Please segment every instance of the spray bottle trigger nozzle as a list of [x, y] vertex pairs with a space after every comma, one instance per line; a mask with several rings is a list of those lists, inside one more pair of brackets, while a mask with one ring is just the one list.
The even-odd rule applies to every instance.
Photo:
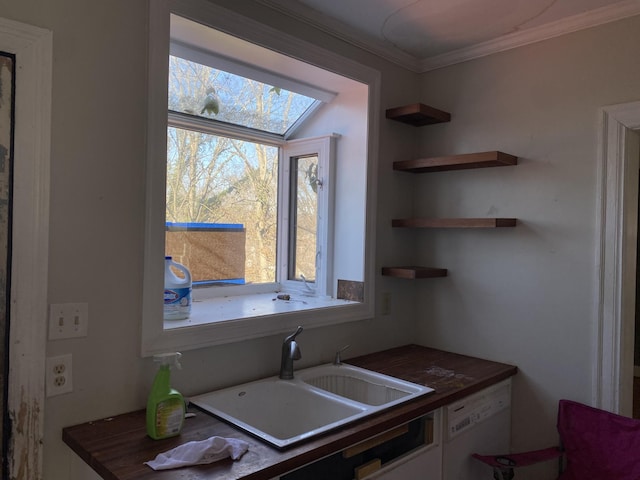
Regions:
[[175, 366], [176, 368], [181, 369], [180, 359], [183, 355], [179, 352], [172, 352], [168, 353], [157, 354], [153, 356], [153, 361], [159, 363], [163, 365]]

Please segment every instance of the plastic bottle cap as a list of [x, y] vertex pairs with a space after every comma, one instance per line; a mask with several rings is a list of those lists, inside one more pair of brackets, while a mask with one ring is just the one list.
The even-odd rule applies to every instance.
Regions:
[[165, 260], [172, 260], [172, 256], [165, 256]]

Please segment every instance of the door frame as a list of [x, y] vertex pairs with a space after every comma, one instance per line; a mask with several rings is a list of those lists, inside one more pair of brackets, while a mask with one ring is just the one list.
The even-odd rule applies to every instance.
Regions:
[[42, 479], [45, 396], [44, 386], [47, 315], [50, 159], [52, 66], [52, 31], [0, 18], [0, 49], [15, 55], [16, 64], [14, 160], [12, 262], [10, 304], [9, 371], [7, 404], [11, 425], [7, 463], [10, 478]]
[[604, 107], [600, 112], [598, 167], [597, 217], [599, 236], [596, 248], [597, 281], [596, 304], [597, 318], [594, 335], [594, 350], [596, 357], [594, 363], [592, 401], [595, 406], [628, 416], [632, 415], [633, 375], [633, 357], [635, 302], [636, 249], [638, 202], [638, 136], [631, 131], [640, 129], [640, 101]]

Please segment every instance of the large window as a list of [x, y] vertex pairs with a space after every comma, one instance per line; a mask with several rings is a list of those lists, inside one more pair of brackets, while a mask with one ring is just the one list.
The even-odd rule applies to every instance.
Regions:
[[[166, 254], [191, 270], [196, 287], [250, 284], [250, 292], [296, 289], [294, 282], [302, 282], [305, 293], [327, 296], [326, 283], [319, 288], [315, 284], [316, 277], [324, 278], [323, 272], [331, 260], [327, 243], [332, 240], [317, 234], [330, 230], [334, 215], [326, 209], [333, 204], [332, 159], [333, 147], [325, 148], [322, 140], [287, 141], [294, 131], [311, 121], [322, 100], [213, 67], [218, 63], [236, 69], [240, 66], [212, 54], [206, 56], [176, 41], [173, 48], [187, 56], [207, 61], [211, 66], [171, 55], [169, 61], [168, 86], [168, 124], [166, 190]], [[260, 78], [261, 72], [242, 65], [245, 74]], [[240, 225], [240, 231], [216, 226], [229, 224]], [[288, 270], [278, 269], [279, 255], [284, 257], [280, 263], [288, 265]], [[208, 295], [229, 295], [223, 288]], [[184, 24], [185, 20], [173, 16], [172, 23]], [[334, 98], [323, 92], [319, 97]], [[334, 137], [326, 136], [330, 146]], [[300, 90], [312, 90], [300, 85]], [[194, 297], [202, 297], [197, 290]]]
[[[277, 215], [279, 147], [171, 126], [168, 130], [168, 143], [166, 215], [166, 222], [186, 224], [179, 241], [174, 240], [176, 232], [168, 227], [166, 253], [189, 268], [197, 285], [208, 280], [217, 281], [222, 285], [229, 279], [241, 279], [248, 284], [276, 282], [276, 262]], [[233, 229], [218, 229], [217, 225], [235, 224], [240, 226], [241, 239]], [[189, 226], [194, 224], [212, 227], [199, 235]], [[210, 269], [200, 274], [198, 267], [204, 263], [209, 263]]]
[[[146, 355], [169, 348], [186, 349], [282, 332], [298, 325], [312, 327], [365, 318], [372, 315], [371, 218], [371, 144], [369, 133], [373, 120], [371, 102], [379, 78], [375, 72], [256, 24], [206, 2], [194, 13], [194, 2], [169, 1], [172, 15], [162, 3], [151, 2], [149, 116], [149, 148], [147, 164], [147, 211], [142, 352]], [[188, 320], [162, 320], [162, 266], [165, 254], [190, 268], [194, 282], [192, 311]], [[277, 51], [293, 50], [289, 56], [256, 44], [272, 44]], [[331, 70], [313, 65], [331, 60]], [[250, 42], [238, 37], [264, 37]], [[240, 30], [233, 36], [221, 31]], [[292, 57], [307, 57], [305, 63]]]

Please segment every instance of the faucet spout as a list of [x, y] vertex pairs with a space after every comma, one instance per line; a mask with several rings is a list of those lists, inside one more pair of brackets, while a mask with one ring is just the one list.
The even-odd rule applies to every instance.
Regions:
[[282, 347], [281, 364], [279, 378], [282, 379], [294, 379], [293, 370], [293, 361], [301, 358], [301, 353], [299, 348], [295, 339], [303, 330], [303, 329], [300, 325], [295, 332], [284, 339]]
[[341, 355], [342, 353], [343, 352], [350, 347], [350, 345], [346, 345], [340, 349], [336, 352], [333, 364], [336, 365], [341, 365], [342, 363]]

